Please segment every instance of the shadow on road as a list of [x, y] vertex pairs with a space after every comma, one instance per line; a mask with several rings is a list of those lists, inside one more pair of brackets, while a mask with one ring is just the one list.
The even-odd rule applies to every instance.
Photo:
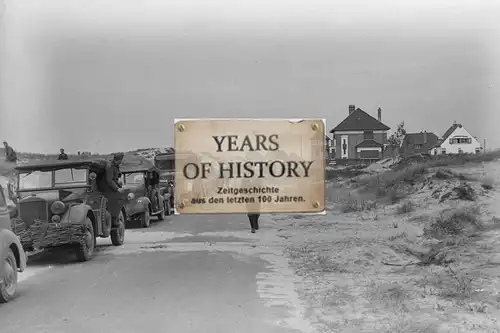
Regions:
[[[57, 249], [44, 250], [46, 251], [29, 256], [28, 263], [28, 267], [41, 267], [49, 265], [55, 266], [70, 265], [79, 264], [83, 263], [77, 260], [76, 255], [74, 250], [70, 248], [55, 248]], [[97, 245], [95, 249], [94, 256], [98, 256], [100, 252], [102, 252], [111, 247], [114, 246], [110, 244], [104, 245]]]
[[150, 226], [149, 228], [143, 228], [139, 219], [135, 219], [133, 220], [127, 221], [126, 225], [126, 229], [131, 230], [142, 230], [144, 231], [158, 227], [162, 222], [170, 222], [170, 220], [169, 216], [165, 216], [164, 220], [160, 221], [157, 217], [151, 217]]

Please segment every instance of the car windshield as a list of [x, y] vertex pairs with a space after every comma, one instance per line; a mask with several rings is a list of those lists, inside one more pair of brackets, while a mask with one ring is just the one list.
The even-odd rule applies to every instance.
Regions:
[[25, 189], [31, 189], [51, 187], [52, 185], [52, 171], [34, 171], [27, 173], [19, 173], [19, 180], [18, 189], [22, 190]]
[[142, 173], [131, 173], [129, 174], [125, 174], [124, 177], [124, 184], [134, 184], [143, 185], [144, 183], [144, 174]]
[[80, 185], [78, 184], [87, 185], [87, 169], [81, 169], [69, 168], [67, 169], [59, 169], [54, 172], [54, 182], [55, 186], [62, 185]]
[[155, 165], [158, 169], [163, 170], [174, 170], [175, 168], [175, 160], [172, 158], [168, 158], [170, 159], [156, 159], [155, 161]]
[[19, 176], [19, 183], [18, 188], [22, 190], [25, 189], [33, 189], [65, 186], [70, 185], [87, 185], [87, 169], [79, 169], [69, 168], [67, 169], [61, 169], [54, 171], [34, 171], [26, 173], [21, 173]]

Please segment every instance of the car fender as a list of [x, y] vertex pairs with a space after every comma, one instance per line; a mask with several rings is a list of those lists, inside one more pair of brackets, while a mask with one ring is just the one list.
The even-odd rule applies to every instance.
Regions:
[[142, 205], [144, 207], [144, 211], [145, 211], [150, 208], [149, 207], [151, 204], [151, 202], [149, 198], [147, 197], [139, 197], [137, 200], [137, 205]]
[[91, 207], [87, 205], [83, 204], [79, 204], [79, 205], [70, 206], [66, 212], [65, 212], [61, 218], [61, 223], [80, 224], [84, 224], [87, 217], [87, 215], [90, 210], [93, 215], [93, 213]]
[[165, 199], [163, 196], [160, 195], [158, 196], [159, 200], [159, 206], [162, 207], [163, 207], [163, 206]]
[[130, 216], [148, 211], [149, 208], [148, 208], [151, 203], [148, 197], [139, 197], [135, 199], [126, 203], [125, 208], [127, 215]]
[[[16, 258], [18, 266], [18, 271], [22, 272], [26, 269], [27, 261], [27, 257], [24, 251], [19, 239], [12, 231], [5, 229], [0, 230], [0, 258], [3, 262], [3, 258], [5, 258], [7, 254], [8, 250], [11, 246], [15, 246], [17, 251], [14, 251]], [[4, 264], [0, 265], [0, 266], [0, 277], [3, 277]]]

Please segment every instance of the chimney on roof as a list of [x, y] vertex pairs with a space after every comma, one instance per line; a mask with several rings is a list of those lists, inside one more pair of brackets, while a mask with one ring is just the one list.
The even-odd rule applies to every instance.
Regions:
[[349, 105], [349, 115], [355, 111], [355, 105], [353, 104], [354, 105]]
[[377, 111], [378, 113], [378, 121], [381, 122], [382, 118], [382, 110], [379, 106]]

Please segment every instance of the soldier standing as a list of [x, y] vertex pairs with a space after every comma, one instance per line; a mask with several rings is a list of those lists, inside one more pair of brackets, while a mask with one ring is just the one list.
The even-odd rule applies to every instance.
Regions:
[[[247, 211], [247, 216], [249, 220], [252, 234], [254, 233], [259, 229], [259, 225], [258, 221], [260, 216], [260, 203], [255, 196], [253, 201], [249, 201], [246, 205]], [[245, 179], [243, 183], [245, 188], [252, 188], [250, 187], [260, 188], [262, 183], [260, 178], [255, 177], [253, 178]], [[254, 152], [253, 154], [247, 154], [247, 161], [250, 156], [254, 161], [258, 161], [262, 158], [259, 153]]]
[[11, 162], [17, 162], [17, 155], [13, 148], [5, 141], [3, 142], [5, 149], [5, 157], [6, 161]]
[[58, 160], [68, 160], [68, 156], [65, 152], [63, 148], [61, 148], [60, 151], [60, 153], [58, 157]]
[[102, 182], [100, 187], [102, 188], [103, 194], [108, 200], [107, 208], [112, 218], [112, 227], [118, 227], [119, 225], [118, 217], [125, 200], [123, 194], [124, 191], [121, 185], [120, 178], [121, 173], [119, 167], [124, 157], [124, 153], [117, 153], [113, 155], [113, 160], [107, 162], [105, 169], [105, 174]]

